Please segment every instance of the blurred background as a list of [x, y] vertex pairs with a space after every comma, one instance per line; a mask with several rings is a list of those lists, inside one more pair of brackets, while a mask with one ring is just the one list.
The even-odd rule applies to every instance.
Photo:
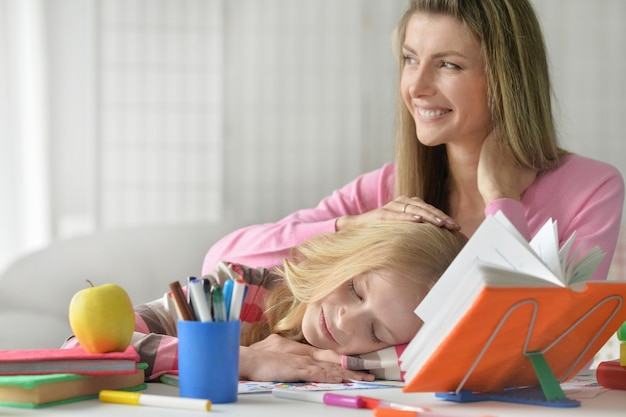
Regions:
[[[316, 205], [319, 200], [352, 179], [393, 160], [396, 66], [391, 50], [391, 34], [407, 3], [401, 0], [0, 0], [0, 269], [16, 257], [59, 240], [103, 230], [166, 223], [221, 223], [235, 219], [239, 225], [274, 221], [295, 210]], [[534, 0], [548, 45], [555, 95], [555, 110], [563, 148], [613, 164], [626, 174], [626, 84], [622, 78], [626, 61], [626, 3], [622, 0]]]

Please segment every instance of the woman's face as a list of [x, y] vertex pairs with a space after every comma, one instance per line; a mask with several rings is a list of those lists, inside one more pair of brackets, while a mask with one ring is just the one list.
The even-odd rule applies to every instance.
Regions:
[[407, 27], [403, 49], [404, 67], [401, 78], [401, 93], [405, 104], [413, 116], [419, 141], [428, 146], [450, 143], [480, 144], [491, 130], [491, 118], [488, 106], [487, 83], [479, 41], [465, 24], [454, 18], [437, 14], [417, 13], [411, 17]]
[[319, 348], [333, 350], [341, 354], [348, 355], [362, 354], [398, 344], [408, 343], [420, 328], [422, 322], [413, 312], [424, 295], [420, 290], [406, 284], [407, 280], [388, 270], [380, 270], [360, 275], [347, 282], [320, 300], [307, 305], [302, 324], [304, 337], [310, 344]]

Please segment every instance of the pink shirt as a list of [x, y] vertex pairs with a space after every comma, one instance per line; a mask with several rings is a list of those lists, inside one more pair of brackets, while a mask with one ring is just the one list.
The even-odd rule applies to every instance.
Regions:
[[[541, 175], [535, 181], [526, 191], [521, 202], [507, 199], [496, 200], [486, 207], [485, 214], [493, 214], [500, 210], [514, 223], [520, 232], [530, 239], [549, 218], [555, 219], [558, 224], [560, 243], [576, 230], [576, 244], [582, 244], [583, 250], [598, 245], [607, 255], [593, 276], [594, 279], [605, 279], [615, 248], [620, 225], [624, 200], [624, 182], [618, 170], [608, 164], [576, 155], [568, 155], [558, 169]], [[395, 180], [395, 168], [393, 164], [387, 164], [380, 169], [364, 174], [322, 200], [316, 208], [302, 209], [287, 216], [277, 222], [250, 226], [235, 231], [221, 239], [209, 250], [204, 260], [203, 273], [213, 270], [219, 261], [223, 260], [253, 266], [269, 268], [279, 264], [283, 258], [288, 257], [291, 248], [310, 237], [323, 232], [335, 232], [335, 220], [342, 216], [359, 214], [381, 207], [392, 199]]]

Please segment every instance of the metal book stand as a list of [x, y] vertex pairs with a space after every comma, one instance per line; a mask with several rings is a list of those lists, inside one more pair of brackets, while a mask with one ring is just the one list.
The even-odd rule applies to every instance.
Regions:
[[[534, 326], [538, 308], [538, 303], [534, 300], [522, 300], [509, 308], [490, 337], [477, 358], [455, 391], [436, 393], [437, 397], [447, 400], [458, 402], [495, 401], [555, 407], [578, 407], [582, 404], [577, 400], [567, 398], [560, 386], [560, 382], [556, 377], [544, 357], [545, 353], [549, 351], [574, 329], [604, 304], [612, 300], [617, 300], [617, 305], [573, 363], [561, 380], [567, 380], [580, 361], [620, 309], [623, 302], [622, 297], [614, 295], [601, 300], [556, 339], [544, 349], [539, 351], [528, 351], [528, 346]], [[522, 354], [530, 360], [539, 381], [539, 386], [524, 387], [507, 389], [503, 391], [490, 393], [483, 393], [463, 390], [463, 387], [493, 341], [513, 311], [525, 304], [533, 305], [532, 315]]]

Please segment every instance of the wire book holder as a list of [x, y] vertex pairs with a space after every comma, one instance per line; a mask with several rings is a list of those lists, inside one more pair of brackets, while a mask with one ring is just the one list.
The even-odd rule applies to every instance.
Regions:
[[[521, 300], [509, 308], [496, 327], [478, 356], [460, 383], [455, 391], [435, 393], [437, 397], [456, 402], [497, 401], [556, 407], [580, 407], [580, 401], [567, 398], [560, 386], [560, 382], [567, 380], [585, 355], [609, 323], [622, 307], [623, 301], [622, 297], [618, 295], [612, 295], [601, 300], [597, 303], [544, 349], [537, 351], [529, 351], [528, 347], [535, 324], [539, 305], [537, 301], [533, 299]], [[539, 382], [539, 386], [506, 389], [504, 391], [489, 393], [478, 393], [462, 389], [465, 384], [512, 313], [521, 306], [529, 304], [533, 306], [529, 328], [528, 328], [522, 354], [530, 360]], [[561, 381], [557, 380], [544, 355], [603, 305], [615, 299], [617, 304], [602, 325], [598, 329], [561, 379]]]

